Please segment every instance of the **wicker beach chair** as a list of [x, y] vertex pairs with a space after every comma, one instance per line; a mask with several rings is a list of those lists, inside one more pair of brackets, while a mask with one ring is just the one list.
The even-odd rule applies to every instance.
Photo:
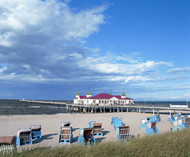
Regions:
[[94, 123], [93, 126], [93, 135], [96, 136], [103, 136], [102, 125], [102, 123]]
[[[92, 145], [90, 144], [94, 145], [96, 142], [94, 135], [94, 133], [93, 128], [84, 128], [84, 132], [83, 136], [85, 140], [85, 143], [88, 145]], [[91, 134], [93, 142], [91, 144], [88, 139], [88, 134]]]
[[32, 125], [30, 126], [31, 132], [32, 140], [34, 140], [42, 138], [41, 127], [41, 125]]
[[29, 128], [25, 128], [21, 129], [21, 128], [17, 130], [17, 134], [16, 143], [17, 146], [24, 145], [32, 144], [32, 142], [31, 129]]
[[159, 132], [158, 128], [156, 126], [156, 121], [152, 122], [147, 123], [146, 133], [147, 135], [158, 134]]
[[0, 156], [5, 154], [10, 153], [16, 149], [16, 144], [15, 137], [13, 136], [3, 136], [1, 137], [0, 138]]
[[182, 118], [180, 118], [178, 119], [173, 121], [173, 125], [171, 129], [173, 132], [183, 130], [185, 127], [186, 129], [185, 122], [184, 124]]
[[60, 127], [59, 144], [60, 143], [72, 143], [73, 136], [72, 133], [72, 127]]
[[[79, 130], [78, 145], [85, 145], [89, 146], [90, 145], [94, 145], [96, 142], [95, 137], [93, 135], [93, 128], [82, 128]], [[89, 140], [89, 134], [91, 134], [91, 140]]]
[[130, 127], [128, 126], [120, 126], [118, 130], [118, 134], [117, 137], [118, 141], [125, 141], [126, 142], [131, 140], [132, 138], [132, 136], [130, 132]]

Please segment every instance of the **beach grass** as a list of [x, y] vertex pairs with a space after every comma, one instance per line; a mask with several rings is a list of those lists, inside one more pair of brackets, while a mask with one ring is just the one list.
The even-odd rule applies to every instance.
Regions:
[[72, 157], [107, 157], [111, 156], [118, 157], [122, 156], [141, 157], [152, 157], [156, 156], [161, 157], [183, 157], [190, 156], [190, 128], [187, 128], [182, 131], [174, 132], [170, 132], [163, 134], [152, 135], [146, 136], [139, 138], [135, 138], [131, 141], [126, 143], [127, 142], [118, 142], [114, 141], [106, 142], [102, 142], [90, 147], [84, 146], [72, 145], [74, 146], [68, 145], [66, 145], [62, 147], [56, 148], [37, 148], [30, 150], [24, 151], [20, 153], [5, 154], [4, 156], [13, 157], [63, 157], [67, 156]]

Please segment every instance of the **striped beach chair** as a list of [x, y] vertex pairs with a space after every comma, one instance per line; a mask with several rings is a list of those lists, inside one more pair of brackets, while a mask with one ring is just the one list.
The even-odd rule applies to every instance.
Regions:
[[0, 137], [0, 156], [3, 155], [8, 154], [15, 150], [16, 150], [16, 148], [15, 137], [13, 136], [4, 136]]

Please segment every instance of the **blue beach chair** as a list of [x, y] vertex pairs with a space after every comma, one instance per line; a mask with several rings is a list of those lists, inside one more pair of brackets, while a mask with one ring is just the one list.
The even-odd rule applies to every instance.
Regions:
[[21, 128], [17, 130], [16, 145], [18, 146], [32, 144], [32, 143], [31, 129], [30, 128], [22, 129]]
[[30, 126], [31, 132], [32, 140], [34, 140], [42, 138], [41, 125], [32, 125]]
[[148, 122], [147, 125], [146, 130], [146, 134], [149, 135], [158, 134], [159, 132], [158, 128], [156, 126], [156, 121], [152, 122]]
[[93, 135], [96, 136], [103, 136], [102, 123], [93, 123]]
[[184, 124], [182, 118], [178, 118], [177, 120], [174, 120], [172, 124], [173, 124], [172, 129], [171, 127], [172, 132], [183, 130], [185, 128], [186, 128], [185, 122]]
[[[79, 130], [78, 145], [88, 145], [86, 146], [94, 145], [96, 142], [95, 137], [93, 135], [93, 128], [82, 128]], [[91, 134], [91, 138], [89, 138], [89, 134]]]
[[60, 127], [59, 144], [60, 143], [72, 143], [73, 138], [72, 131], [72, 127]]
[[130, 132], [130, 127], [128, 126], [121, 126], [118, 128], [117, 139], [119, 141], [125, 141], [126, 142], [131, 140], [132, 138], [132, 136]]

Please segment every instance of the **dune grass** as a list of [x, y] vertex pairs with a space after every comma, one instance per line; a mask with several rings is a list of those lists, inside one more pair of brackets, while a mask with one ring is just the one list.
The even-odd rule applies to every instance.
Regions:
[[75, 145], [71, 146], [65, 146], [58, 148], [37, 148], [32, 150], [24, 151], [20, 153], [15, 152], [11, 154], [5, 155], [3, 156], [14, 157], [63, 157], [67, 156], [72, 157], [107, 157], [111, 156], [118, 157], [122, 156], [137, 157], [152, 157], [156, 156], [161, 157], [183, 157], [190, 156], [190, 128], [178, 132], [161, 134], [148, 136], [145, 136], [141, 138], [135, 138], [131, 141], [127, 143], [123, 142], [102, 142], [93, 146], [88, 147], [84, 146], [79, 146]]

